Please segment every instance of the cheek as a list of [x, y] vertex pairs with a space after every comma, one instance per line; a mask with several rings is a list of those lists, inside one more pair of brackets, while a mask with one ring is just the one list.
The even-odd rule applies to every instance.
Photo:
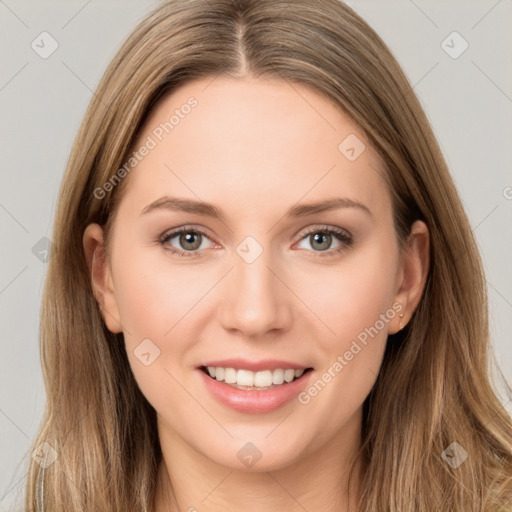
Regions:
[[[198, 331], [202, 326], [209, 311], [216, 309], [207, 307], [212, 286], [219, 280], [219, 269], [195, 263], [189, 263], [175, 259], [165, 253], [164, 249], [143, 247], [127, 249], [126, 244], [119, 242], [116, 253], [112, 256], [114, 269], [116, 300], [124, 332], [126, 348], [130, 363], [138, 380], [147, 374], [137, 357], [139, 346], [144, 340], [149, 340], [156, 345], [155, 351], [158, 355], [151, 367], [158, 368], [165, 374], [164, 369], [174, 374], [183, 374], [184, 368], [193, 367], [197, 361], [189, 359], [191, 350], [201, 337]], [[152, 371], [147, 378], [154, 378]], [[145, 342], [150, 348], [152, 344]]]
[[307, 407], [312, 403], [317, 410], [322, 410], [327, 419], [326, 428], [336, 429], [351, 413], [359, 408], [371, 389], [379, 372], [387, 340], [388, 324], [397, 314], [392, 307], [396, 259], [393, 251], [388, 248], [386, 253], [382, 244], [374, 243], [352, 257], [347, 257], [339, 267], [324, 270], [315, 276], [315, 287], [304, 288], [302, 293], [309, 293], [311, 309], [315, 311], [329, 330], [322, 328], [323, 335], [317, 337], [317, 351], [320, 361], [317, 378], [298, 401]]
[[193, 279], [186, 266], [173, 265], [167, 258], [157, 254], [159, 250], [135, 249], [123, 252], [123, 248], [120, 243], [117, 257], [113, 254], [116, 300], [123, 328], [126, 350], [131, 369], [141, 391], [156, 410], [161, 411], [179, 404], [183, 395], [181, 387], [172, 376], [176, 376], [179, 382], [184, 383], [182, 366], [188, 363], [186, 354], [197, 338], [194, 334], [194, 306], [208, 291], [210, 280]]
[[[164, 340], [172, 337], [172, 331], [187, 313], [208, 290], [208, 279], [201, 280], [196, 278], [201, 272], [192, 266], [175, 264], [158, 248], [133, 249], [126, 257], [118, 257], [115, 278], [116, 301], [118, 305], [122, 323], [134, 343], [139, 338], [155, 338], [155, 340]], [[178, 328], [182, 329], [184, 325], [180, 323]], [[122, 254], [122, 246], [118, 253]]]
[[[374, 326], [382, 314], [386, 314], [391, 307], [395, 291], [396, 256], [392, 249], [387, 248], [376, 240], [360, 251], [347, 254], [346, 258], [341, 260], [339, 265], [322, 267], [315, 272], [314, 287], [310, 280], [302, 283], [298, 293], [303, 297], [313, 313], [323, 321], [325, 335], [322, 335], [324, 350], [330, 353], [341, 350], [367, 328]], [[383, 326], [380, 321], [377, 325], [383, 332], [381, 338], [387, 338], [387, 323]]]

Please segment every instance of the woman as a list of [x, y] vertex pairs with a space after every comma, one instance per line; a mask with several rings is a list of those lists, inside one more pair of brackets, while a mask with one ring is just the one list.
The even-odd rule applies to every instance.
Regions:
[[47, 394], [47, 413], [33, 449], [39, 454], [30, 465], [26, 510], [191, 511], [246, 510], [399, 511], [504, 511], [512, 509], [512, 427], [488, 376], [489, 343], [485, 281], [480, 257], [464, 210], [428, 122], [401, 69], [377, 34], [347, 6], [337, 1], [183, 0], [163, 3], [138, 26], [115, 57], [97, 89], [74, 145], [58, 201], [53, 238], [59, 250], [49, 263], [41, 320], [43, 368]]

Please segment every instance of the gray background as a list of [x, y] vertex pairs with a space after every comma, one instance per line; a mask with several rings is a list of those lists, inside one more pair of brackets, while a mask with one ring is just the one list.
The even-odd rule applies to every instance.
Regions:
[[[56, 1], [0, 0], [1, 67], [0, 86], [1, 179], [0, 200], [1, 251], [0, 274], [1, 355], [0, 364], [0, 510], [22, 510], [19, 504], [28, 462], [22, 459], [39, 425], [45, 400], [39, 357], [38, 319], [42, 287], [46, 269], [44, 258], [44, 237], [50, 237], [56, 197], [72, 143], [87, 105], [104, 70], [128, 33], [158, 3], [145, 0], [132, 1], [68, 0]], [[508, 381], [512, 382], [512, 193], [512, 0], [445, 1], [409, 0], [396, 1], [354, 0], [347, 2], [372, 25], [390, 47], [405, 70], [430, 119], [462, 198], [485, 262], [489, 292], [491, 333], [497, 359]], [[44, 60], [30, 45], [45, 30], [58, 42], [58, 49]], [[452, 37], [442, 42], [456, 30], [470, 46], [456, 59], [444, 51], [461, 52], [463, 42]], [[512, 402], [502, 393], [503, 404], [512, 412]]]

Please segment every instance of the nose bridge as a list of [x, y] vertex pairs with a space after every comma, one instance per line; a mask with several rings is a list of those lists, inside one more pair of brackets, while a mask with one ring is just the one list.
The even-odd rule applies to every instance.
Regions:
[[223, 306], [222, 320], [225, 328], [238, 330], [249, 336], [254, 336], [273, 329], [285, 328], [291, 318], [289, 303], [285, 288], [275, 274], [279, 272], [274, 269], [280, 267], [272, 256], [272, 251], [263, 247], [254, 237], [247, 237], [236, 247], [236, 252], [233, 256], [233, 270], [230, 274], [229, 286]]

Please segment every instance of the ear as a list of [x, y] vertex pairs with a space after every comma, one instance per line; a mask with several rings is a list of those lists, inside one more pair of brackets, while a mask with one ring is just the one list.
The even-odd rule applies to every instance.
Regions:
[[83, 245], [86, 261], [91, 279], [91, 285], [96, 299], [99, 305], [103, 319], [107, 327], [111, 332], [116, 333], [122, 332], [118, 307], [114, 292], [114, 287], [110, 265], [108, 261], [104, 243], [103, 229], [96, 222], [88, 225], [84, 232], [83, 239]]
[[[405, 327], [419, 304], [426, 282], [428, 274], [430, 262], [430, 239], [428, 227], [424, 222], [418, 220], [413, 223], [406, 245], [403, 249], [401, 266], [397, 276], [397, 290], [394, 301], [401, 304], [402, 308], [398, 313], [390, 324], [389, 334], [393, 334]], [[403, 317], [399, 316], [403, 313]]]

